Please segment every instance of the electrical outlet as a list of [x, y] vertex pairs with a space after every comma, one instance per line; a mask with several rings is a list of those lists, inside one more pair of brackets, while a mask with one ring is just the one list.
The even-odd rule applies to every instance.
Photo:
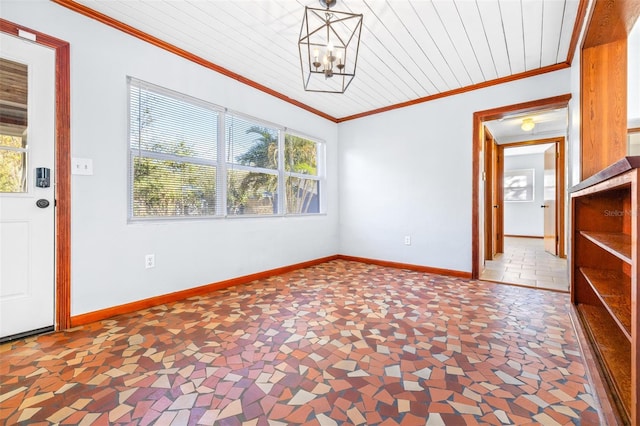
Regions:
[[149, 254], [145, 256], [145, 268], [149, 269], [150, 268], [154, 268], [155, 266], [155, 255], [153, 254]]
[[404, 239], [404, 244], [407, 245], [411, 245], [411, 236], [405, 236]]

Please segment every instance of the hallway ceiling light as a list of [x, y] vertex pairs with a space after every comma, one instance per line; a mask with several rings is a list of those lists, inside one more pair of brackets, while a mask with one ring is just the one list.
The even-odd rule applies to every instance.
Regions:
[[304, 15], [298, 44], [299, 44], [300, 61], [304, 87], [305, 91], [331, 93], [344, 93], [355, 76], [362, 24], [363, 15], [329, 10], [334, 6], [338, 0], [319, 0], [324, 9], [305, 7]]
[[533, 118], [526, 118], [522, 120], [521, 129], [524, 131], [528, 131], [533, 130], [534, 126], [535, 128], [535, 122], [534, 124]]

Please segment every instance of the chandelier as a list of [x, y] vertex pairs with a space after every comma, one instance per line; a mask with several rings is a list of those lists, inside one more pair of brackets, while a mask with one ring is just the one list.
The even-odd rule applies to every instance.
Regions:
[[344, 93], [355, 76], [363, 15], [344, 12], [333, 11], [329, 9], [336, 4], [337, 0], [319, 0], [325, 9], [306, 7], [300, 32], [299, 45], [300, 60], [304, 87], [306, 91], [332, 93]]

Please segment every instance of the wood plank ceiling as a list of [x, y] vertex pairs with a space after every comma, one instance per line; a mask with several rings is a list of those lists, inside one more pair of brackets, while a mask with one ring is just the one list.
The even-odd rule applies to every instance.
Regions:
[[304, 7], [320, 7], [318, 0], [153, 0], [75, 0], [80, 4], [164, 41], [337, 119], [348, 117], [484, 83], [490, 81], [565, 63], [570, 59], [570, 46], [581, 0], [339, 0], [334, 10], [364, 14], [358, 65], [355, 79], [344, 95], [304, 92], [297, 45]]

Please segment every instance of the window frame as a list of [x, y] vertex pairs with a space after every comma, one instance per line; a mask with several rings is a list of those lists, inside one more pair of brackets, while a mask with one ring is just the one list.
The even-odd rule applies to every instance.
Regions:
[[[326, 214], [325, 178], [326, 174], [326, 142], [319, 138], [264, 120], [211, 103], [131, 76], [127, 76], [127, 192], [127, 223], [162, 222], [169, 221], [225, 219], [317, 216]], [[217, 159], [209, 161], [201, 158], [137, 149], [132, 146], [132, 116], [131, 112], [132, 86], [211, 110], [217, 114], [217, 129], [215, 149]], [[215, 168], [216, 209], [214, 214], [200, 215], [134, 216], [134, 190], [133, 181], [135, 170], [134, 162], [137, 157], [163, 161], [167, 161], [206, 166]], [[274, 169], [244, 165], [227, 161], [227, 122], [234, 117], [244, 120], [256, 125], [270, 128], [278, 131], [278, 166]], [[277, 210], [272, 214], [228, 214], [228, 177], [231, 170], [263, 173], [277, 176], [278, 182], [277, 187], [278, 195]], [[285, 146], [286, 134], [306, 139], [316, 144], [316, 175], [303, 174], [285, 170]], [[317, 181], [318, 189], [318, 212], [306, 213], [287, 213], [286, 180], [289, 176]]]
[[[225, 110], [218, 106], [188, 95], [129, 76], [127, 76], [127, 151], [128, 160], [127, 197], [127, 218], [130, 223], [149, 221], [199, 220], [210, 219], [220, 217], [220, 198], [218, 180], [220, 173], [220, 161], [219, 140], [221, 120]], [[146, 149], [134, 148], [132, 144], [132, 120], [131, 113], [132, 91], [133, 87], [190, 104], [206, 109], [217, 115], [216, 124], [218, 131], [216, 135], [211, 135], [216, 138], [214, 147], [217, 159], [207, 160], [202, 158], [152, 151]], [[214, 214], [198, 215], [134, 216], [134, 185], [133, 181], [135, 169], [135, 158], [148, 158], [153, 160], [177, 162], [183, 164], [191, 164], [211, 167], [215, 167], [216, 179], [216, 206]]]
[[[281, 151], [282, 155], [283, 186], [282, 190], [285, 195], [283, 198], [283, 212], [285, 216], [298, 216], [321, 215], [325, 214], [325, 198], [324, 194], [325, 180], [325, 170], [326, 146], [325, 142], [300, 132], [294, 131], [290, 129], [286, 129], [282, 134], [283, 143]], [[318, 186], [318, 212], [310, 213], [287, 213], [286, 186], [286, 177], [295, 177], [303, 179], [312, 180], [316, 181]], [[284, 155], [286, 148], [286, 135], [290, 135], [308, 140], [316, 144], [316, 175], [312, 175], [290, 171], [286, 171]]]
[[[225, 167], [224, 183], [224, 214], [225, 218], [257, 218], [278, 217], [282, 217], [282, 211], [281, 202], [283, 197], [278, 196], [278, 202], [276, 206], [276, 211], [272, 214], [229, 214], [227, 202], [228, 200], [228, 182], [229, 170], [263, 173], [276, 176], [278, 180], [277, 190], [278, 194], [282, 194], [282, 177], [280, 171], [283, 164], [283, 158], [280, 157], [281, 151], [281, 143], [284, 127], [280, 126], [268, 121], [259, 119], [246, 114], [229, 110], [225, 110], [225, 128], [223, 129], [224, 135], [224, 144], [223, 151]], [[231, 161], [226, 161], [227, 154], [227, 134], [226, 130], [227, 120], [237, 118], [255, 125], [265, 127], [276, 130], [278, 133], [277, 143], [278, 147], [278, 166], [274, 169], [254, 166], [250, 166]]]

